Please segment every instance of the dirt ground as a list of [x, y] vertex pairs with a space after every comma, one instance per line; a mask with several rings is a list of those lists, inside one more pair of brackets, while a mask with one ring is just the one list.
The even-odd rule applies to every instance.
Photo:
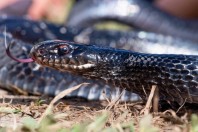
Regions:
[[[131, 122], [133, 125], [135, 131], [177, 131], [190, 131], [191, 123], [190, 125], [190, 120], [192, 113], [196, 113], [196, 107], [193, 108], [192, 106], [188, 105], [183, 106], [181, 109], [174, 111], [170, 109], [155, 113], [151, 112], [145, 115], [141, 112], [145, 106], [145, 104], [141, 102], [131, 103], [125, 103], [117, 101], [89, 101], [82, 99], [58, 99], [54, 104], [52, 110], [52, 114], [55, 115], [57, 123], [62, 124], [61, 126], [65, 128], [70, 128], [77, 124], [81, 124], [87, 122], [94, 122], [97, 116], [101, 116], [104, 112], [108, 113], [108, 118], [105, 123], [105, 127], [112, 126], [118, 126], [121, 124]], [[6, 95], [1, 94], [0, 103], [0, 128], [12, 128], [12, 131], [23, 124], [25, 118], [30, 117], [39, 122], [45, 113], [50, 106], [50, 102], [53, 102], [51, 97], [26, 96], [10, 95], [4, 94]]]

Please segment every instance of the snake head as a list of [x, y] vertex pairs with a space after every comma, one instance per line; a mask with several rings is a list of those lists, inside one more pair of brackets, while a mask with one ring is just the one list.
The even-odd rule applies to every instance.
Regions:
[[30, 55], [33, 60], [40, 65], [56, 69], [60, 71], [64, 71], [75, 72], [75, 73], [85, 71], [83, 70], [88, 70], [94, 67], [96, 63], [97, 59], [96, 60], [96, 55], [92, 52], [90, 47], [93, 45], [85, 45], [87, 46], [80, 44], [75, 44], [72, 42], [63, 41], [59, 40], [53, 40], [51, 41], [47, 41], [41, 42], [35, 45], [31, 50]]

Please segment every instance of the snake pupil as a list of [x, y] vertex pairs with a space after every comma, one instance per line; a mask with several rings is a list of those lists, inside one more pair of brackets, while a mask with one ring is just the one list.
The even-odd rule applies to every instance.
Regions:
[[59, 55], [63, 55], [67, 54], [69, 49], [68, 48], [67, 46], [62, 46], [58, 48], [58, 53]]

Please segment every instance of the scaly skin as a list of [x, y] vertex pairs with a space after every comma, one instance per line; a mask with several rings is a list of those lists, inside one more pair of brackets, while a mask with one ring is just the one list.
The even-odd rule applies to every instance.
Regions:
[[109, 84], [113, 84], [114, 86], [134, 92], [141, 96], [144, 100], [146, 96], [144, 93], [144, 89], [148, 95], [152, 85], [157, 85], [159, 89], [160, 98], [163, 100], [175, 101], [181, 105], [184, 101], [191, 103], [198, 103], [198, 55], [186, 55], [164, 54], [149, 54], [141, 53], [125, 50], [116, 49], [107, 47], [102, 47], [94, 45], [88, 45], [78, 44], [66, 41], [54, 40], [50, 41], [46, 41], [39, 43], [32, 48], [30, 55], [36, 63], [40, 64], [40, 65], [49, 67], [60, 71], [67, 72], [87, 77], [93, 79], [99, 79], [105, 81]]

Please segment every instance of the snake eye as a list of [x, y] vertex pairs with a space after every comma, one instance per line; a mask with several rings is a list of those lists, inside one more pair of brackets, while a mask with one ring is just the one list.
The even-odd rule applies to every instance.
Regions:
[[64, 55], [68, 53], [69, 51], [69, 47], [66, 45], [61, 45], [57, 47], [58, 51], [59, 56], [60, 55]]

